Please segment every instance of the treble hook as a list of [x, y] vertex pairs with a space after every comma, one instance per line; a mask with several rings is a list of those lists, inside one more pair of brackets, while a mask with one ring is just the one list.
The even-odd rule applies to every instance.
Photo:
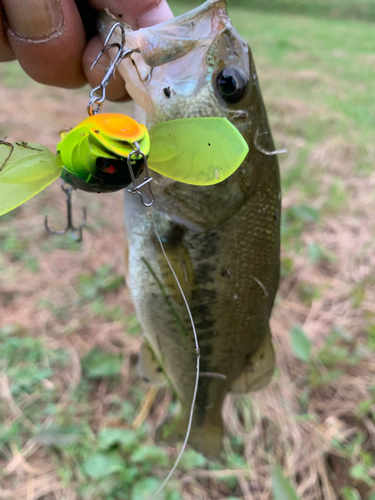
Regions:
[[[124, 58], [129, 56], [134, 53], [139, 53], [141, 49], [133, 49], [125, 50], [125, 30], [124, 25], [120, 22], [116, 22], [111, 28], [105, 40], [103, 48], [98, 55], [92, 65], [91, 70], [95, 67], [101, 56], [108, 50], [112, 48], [118, 48], [118, 53], [110, 65], [100, 85], [92, 89], [90, 93], [90, 98], [87, 109], [89, 115], [91, 116], [99, 113], [106, 98], [106, 89], [110, 80], [114, 75], [119, 65]], [[116, 28], [120, 28], [121, 34], [121, 39], [120, 43], [117, 42], [107, 45]]]
[[74, 188], [70, 186], [63, 182], [60, 188], [66, 193], [67, 217], [67, 225], [64, 230], [56, 231], [50, 229], [48, 225], [48, 215], [45, 216], [45, 226], [47, 233], [57, 235], [63, 235], [70, 231], [72, 232], [77, 242], [82, 241], [82, 230], [86, 223], [86, 210], [87, 209], [83, 208], [83, 218], [81, 223], [79, 227], [75, 228], [73, 224], [71, 195]]
[[[128, 168], [132, 181], [133, 188], [127, 191], [132, 194], [137, 194], [140, 196], [142, 204], [146, 207], [151, 207], [155, 201], [153, 192], [150, 184], [153, 179], [149, 174], [149, 172], [146, 155], [140, 150], [140, 146], [138, 142], [135, 142], [136, 149], [131, 152], [128, 156], [127, 160]], [[142, 182], [137, 185], [137, 181], [134, 175], [132, 167], [131, 162], [133, 156], [136, 156], [136, 158], [142, 157], [144, 162], [145, 176]], [[150, 202], [146, 202], [143, 198], [142, 193], [140, 189], [147, 186], [149, 192], [147, 196], [150, 198]]]

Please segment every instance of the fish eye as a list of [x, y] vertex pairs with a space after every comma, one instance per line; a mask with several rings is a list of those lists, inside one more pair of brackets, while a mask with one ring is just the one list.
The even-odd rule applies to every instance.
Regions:
[[243, 70], [237, 67], [233, 66], [228, 66], [219, 72], [216, 77], [216, 83], [218, 91], [224, 100], [229, 103], [235, 103], [239, 102], [242, 98], [245, 92], [248, 80]]

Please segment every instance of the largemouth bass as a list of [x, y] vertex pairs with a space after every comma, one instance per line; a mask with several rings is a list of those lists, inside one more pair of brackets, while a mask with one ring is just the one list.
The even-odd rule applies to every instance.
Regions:
[[[220, 453], [223, 430], [221, 411], [223, 401], [228, 391], [243, 392], [259, 390], [267, 384], [273, 374], [274, 358], [269, 321], [279, 279], [280, 227], [281, 192], [277, 157], [271, 153], [274, 146], [251, 52], [247, 44], [231, 25], [224, 0], [210, 0], [193, 11], [156, 26], [135, 31], [126, 25], [126, 49], [139, 51], [123, 60], [119, 68], [128, 92], [138, 106], [137, 119], [148, 127], [164, 121], [187, 117], [210, 116], [226, 117], [237, 127], [249, 145], [250, 151], [240, 168], [227, 180], [214, 186], [200, 187], [175, 182], [155, 174], [153, 184], [155, 196], [154, 213], [157, 229], [189, 303], [195, 323], [200, 346], [201, 372], [189, 444], [204, 454], [214, 456]], [[182, 297], [156, 239], [153, 221], [137, 196], [125, 193], [125, 213], [128, 248], [126, 252], [127, 282], [131, 291], [145, 340], [140, 356], [140, 373], [152, 383], [161, 384], [166, 378], [180, 403], [179, 413], [169, 416], [156, 433], [156, 441], [177, 442], [185, 437], [195, 381], [196, 357], [193, 335], [189, 319]], [[112, 21], [102, 19], [101, 30], [105, 37]]]

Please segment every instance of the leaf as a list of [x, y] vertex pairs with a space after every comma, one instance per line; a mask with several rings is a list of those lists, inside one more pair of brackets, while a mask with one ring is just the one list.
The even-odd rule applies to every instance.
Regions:
[[[0, 216], [12, 210], [28, 200], [44, 189], [61, 175], [62, 168], [56, 155], [47, 148], [41, 145], [32, 143], [13, 143], [13, 149], [12, 153], [9, 143], [0, 143]], [[11, 151], [11, 157], [7, 157]]]
[[353, 479], [364, 481], [367, 485], [372, 486], [375, 484], [375, 480], [368, 474], [369, 467], [362, 463], [359, 463], [355, 465], [350, 469], [349, 474]]
[[226, 118], [206, 117], [193, 118], [173, 120], [161, 123], [153, 127], [149, 130], [151, 145], [150, 153], [148, 162], [151, 169], [176, 181], [194, 185], [212, 185], [223, 181], [235, 172], [244, 160], [249, 150], [248, 146], [241, 134]]
[[316, 209], [312, 207], [303, 205], [294, 205], [289, 208], [288, 213], [294, 217], [294, 218], [302, 220], [306, 222], [317, 222], [319, 219], [319, 211]]
[[227, 456], [227, 462], [228, 466], [232, 469], [240, 469], [247, 468], [247, 462], [245, 458], [241, 455], [237, 453], [228, 453]]
[[323, 364], [327, 367], [333, 367], [339, 363], [344, 363], [350, 361], [352, 356], [348, 348], [335, 345], [328, 345], [326, 344], [321, 350], [318, 355]]
[[200, 453], [199, 453], [192, 449], [190, 449], [186, 451], [185, 452], [181, 459], [180, 464], [181, 468], [185, 469], [186, 470], [196, 469], [202, 467], [206, 464], [207, 461], [205, 457]]
[[123, 359], [121, 355], [117, 355], [104, 352], [100, 351], [97, 349], [93, 349], [84, 357], [82, 361], [82, 365], [83, 369], [87, 372], [88, 377], [93, 379], [97, 378], [113, 376], [120, 374]]
[[344, 499], [345, 500], [361, 500], [361, 497], [357, 489], [356, 489], [349, 487], [344, 487], [343, 489], [342, 487], [341, 493]]
[[296, 494], [294, 489], [290, 483], [283, 475], [281, 467], [277, 463], [273, 469], [271, 477], [272, 477], [272, 489], [274, 494], [275, 500], [299, 500]]
[[38, 442], [45, 446], [56, 446], [60, 447], [67, 446], [79, 440], [82, 435], [82, 429], [79, 425], [74, 425], [63, 427], [53, 423], [50, 427], [41, 430], [35, 437]]
[[324, 255], [324, 253], [321, 247], [318, 243], [314, 242], [308, 244], [308, 255], [309, 259], [312, 263], [316, 263], [322, 259], [323, 259]]
[[117, 454], [107, 455], [99, 453], [95, 453], [84, 462], [83, 467], [84, 470], [89, 477], [96, 479], [101, 479], [105, 477], [120, 471], [126, 467], [126, 462], [120, 458]]
[[139, 448], [133, 453], [131, 457], [131, 461], [135, 463], [140, 463], [144, 464], [146, 462], [150, 462], [154, 464], [157, 462], [158, 466], [165, 467], [168, 465], [168, 458], [164, 449], [159, 447], [155, 445], [149, 446], [143, 446]]
[[108, 449], [117, 444], [121, 445], [122, 447], [127, 449], [132, 447], [137, 441], [137, 436], [135, 432], [131, 429], [114, 428], [108, 427], [101, 430], [98, 437], [98, 447], [101, 449]]
[[318, 370], [314, 368], [311, 372], [309, 379], [310, 386], [313, 388], [322, 386], [340, 378], [345, 374], [344, 370], [340, 369], [333, 369], [321, 374]]
[[[183, 500], [183, 498], [181, 494], [177, 491], [169, 491], [171, 492], [167, 492], [166, 499], [167, 500]], [[169, 483], [168, 485], [167, 483], [166, 490], [167, 490], [171, 488], [171, 483]], [[177, 489], [178, 487], [178, 482], [176, 487]]]
[[313, 242], [308, 244], [308, 255], [309, 259], [312, 263], [316, 263], [322, 260], [328, 261], [329, 262], [333, 262], [336, 260], [336, 256], [330, 252], [325, 248], [321, 246], [316, 242]]
[[[141, 481], [137, 482], [132, 491], [131, 500], [150, 500], [161, 484], [160, 480], [154, 477], [149, 477]], [[166, 496], [162, 494], [158, 496], [158, 500], [161, 500]]]
[[306, 336], [303, 330], [299, 326], [295, 325], [292, 329], [290, 335], [291, 333], [291, 344], [292, 350], [296, 357], [302, 361], [306, 362], [310, 362], [310, 356], [311, 342]]

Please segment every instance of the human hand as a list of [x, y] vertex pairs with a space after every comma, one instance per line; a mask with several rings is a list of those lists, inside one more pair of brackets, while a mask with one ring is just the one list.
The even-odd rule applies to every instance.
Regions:
[[[31, 78], [43, 84], [71, 88], [81, 87], [87, 81], [93, 86], [99, 85], [105, 73], [109, 59], [108, 53], [104, 55], [94, 69], [90, 70], [92, 63], [103, 46], [99, 36], [95, 34], [96, 13], [106, 7], [115, 15], [135, 28], [145, 27], [165, 21], [173, 16], [166, 0], [6, 0], [0, 0], [0, 61], [18, 60], [22, 67]], [[108, 99], [117, 100], [126, 98], [124, 83], [119, 77], [112, 80], [107, 88]]]

